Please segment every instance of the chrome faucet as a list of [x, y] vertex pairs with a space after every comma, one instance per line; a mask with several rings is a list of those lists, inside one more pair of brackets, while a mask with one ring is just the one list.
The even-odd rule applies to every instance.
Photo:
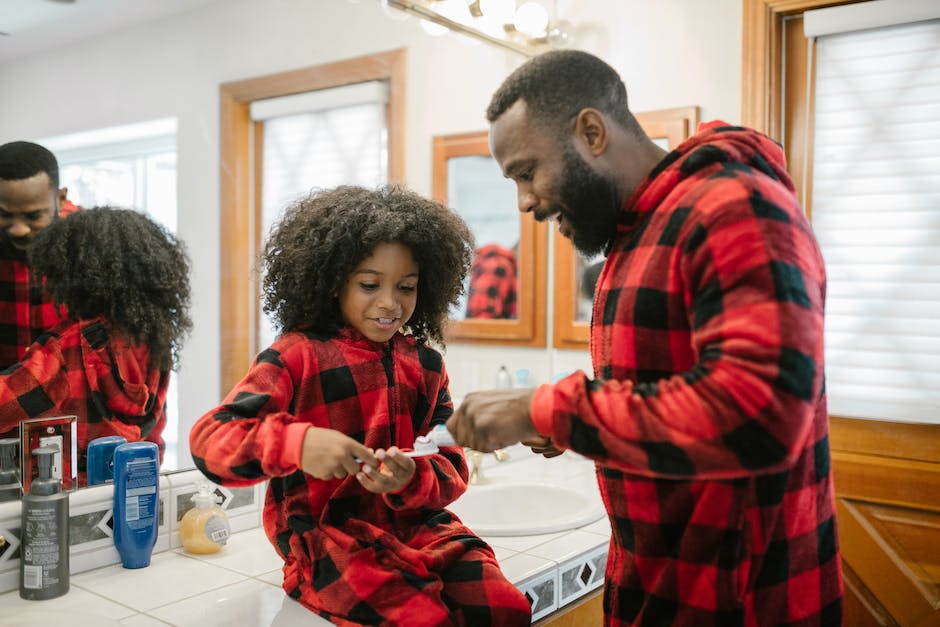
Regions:
[[[471, 449], [467, 449], [467, 454], [471, 463], [471, 470], [468, 483], [472, 485], [487, 483], [489, 481], [483, 476], [482, 469], [482, 464], [484, 453]], [[495, 458], [498, 462], [503, 462], [509, 459], [510, 455], [508, 451], [504, 449], [495, 449], [492, 453]]]

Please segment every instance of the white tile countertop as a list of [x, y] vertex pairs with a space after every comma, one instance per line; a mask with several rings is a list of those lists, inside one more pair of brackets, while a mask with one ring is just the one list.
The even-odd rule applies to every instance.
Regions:
[[[281, 589], [281, 562], [259, 526], [234, 533], [219, 554], [191, 555], [178, 548], [178, 541], [170, 542], [173, 547], [153, 555], [150, 567], [132, 571], [115, 564], [72, 575], [70, 592], [61, 598], [38, 602], [23, 601], [16, 590], [0, 594], [0, 627], [31, 625], [46, 627], [106, 627], [113, 625], [146, 627], [150, 625], [267, 627], [301, 625], [331, 625], [291, 599]], [[494, 549], [506, 576], [527, 594], [534, 607], [534, 619], [542, 618], [602, 585], [610, 530], [606, 516], [579, 528], [536, 535], [482, 536]], [[490, 485], [503, 481], [526, 480], [572, 487], [598, 497], [593, 463], [568, 453], [548, 461], [519, 446], [511, 448], [511, 460], [500, 464], [489, 454], [482, 465]]]

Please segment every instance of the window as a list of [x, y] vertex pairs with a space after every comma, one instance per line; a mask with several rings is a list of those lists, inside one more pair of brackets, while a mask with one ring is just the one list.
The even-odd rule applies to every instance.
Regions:
[[853, 30], [853, 12], [869, 18], [883, 6], [881, 2], [819, 11], [824, 15], [839, 12], [831, 27], [806, 13], [805, 29], [816, 38], [815, 120], [812, 177], [812, 223], [827, 264], [826, 369], [830, 412], [835, 415], [917, 422], [940, 422], [940, 210], [940, 19], [888, 25], [857, 23]]
[[[252, 102], [250, 109], [252, 119], [263, 124], [256, 127], [255, 141], [260, 143], [260, 235], [265, 238], [289, 202], [315, 188], [328, 188], [347, 183], [373, 188], [387, 181], [387, 133], [385, 117], [388, 87], [382, 80]], [[271, 344], [277, 335], [268, 316], [259, 315], [256, 352]]]

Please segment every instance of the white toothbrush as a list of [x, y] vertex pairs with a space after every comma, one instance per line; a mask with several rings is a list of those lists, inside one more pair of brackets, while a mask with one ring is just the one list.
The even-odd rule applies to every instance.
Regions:
[[[444, 424], [438, 424], [427, 435], [418, 436], [415, 440], [413, 450], [403, 452], [403, 455], [410, 457], [422, 457], [440, 452], [439, 446], [455, 446], [456, 444], [452, 436]], [[356, 461], [361, 463], [362, 460], [357, 458]]]

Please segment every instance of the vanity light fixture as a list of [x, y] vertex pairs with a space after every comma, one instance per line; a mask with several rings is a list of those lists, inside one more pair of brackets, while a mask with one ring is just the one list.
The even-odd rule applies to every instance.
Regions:
[[[386, 7], [419, 17], [427, 23], [425, 30], [431, 34], [443, 34], [448, 30], [466, 35], [531, 57], [554, 48], [565, 47], [570, 41], [571, 23], [551, 17], [543, 3], [533, 0], [529, 0], [517, 6], [516, 0], [378, 0]], [[557, 17], [557, 0], [555, 1], [553, 14]]]

